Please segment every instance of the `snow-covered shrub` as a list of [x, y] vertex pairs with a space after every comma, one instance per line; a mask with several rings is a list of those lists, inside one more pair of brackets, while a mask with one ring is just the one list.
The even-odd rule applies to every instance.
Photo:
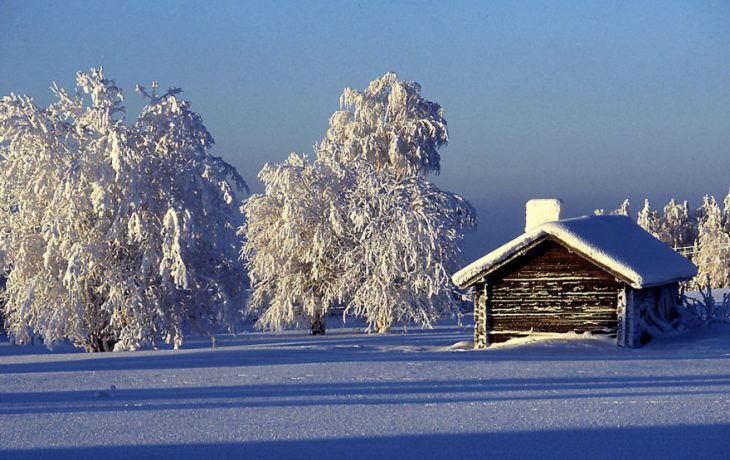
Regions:
[[682, 296], [682, 302], [686, 309], [692, 316], [694, 325], [699, 325], [714, 322], [730, 322], [730, 293], [724, 293], [721, 301], [718, 302], [712, 292], [712, 286], [709, 276], [706, 276], [704, 284], [698, 284], [696, 293], [697, 295], [690, 295], [686, 294]]
[[3, 298], [6, 329], [17, 343], [28, 343], [37, 335], [50, 347], [57, 340], [66, 338], [88, 350], [131, 349], [164, 341], [181, 344], [184, 325], [202, 333], [230, 318], [240, 305], [245, 283], [243, 268], [237, 260], [238, 246], [234, 228], [241, 223], [234, 190], [246, 188], [244, 182], [232, 166], [207, 152], [213, 141], [201, 119], [173, 89], [160, 96], [143, 92], [149, 100], [138, 120], [128, 128], [124, 123], [123, 92], [110, 80], [105, 79], [101, 68], [78, 74], [75, 95], [53, 86], [58, 101], [44, 109], [37, 108], [30, 97], [12, 94], [0, 99], [0, 153], [3, 157], [0, 178], [0, 270], [9, 276]]
[[322, 331], [324, 318], [334, 306], [344, 306], [345, 313], [366, 318], [370, 329], [387, 330], [393, 322], [414, 322], [427, 327], [439, 315], [458, 312], [458, 297], [449, 277], [458, 262], [458, 246], [465, 228], [475, 223], [475, 214], [470, 205], [458, 196], [442, 191], [424, 179], [425, 175], [440, 169], [439, 148], [448, 141], [446, 122], [438, 104], [422, 99], [418, 83], [397, 80], [396, 74], [389, 73], [371, 83], [364, 92], [346, 89], [341, 97], [341, 109], [332, 116], [326, 137], [319, 145], [315, 161], [294, 155], [279, 165], [264, 167], [259, 176], [267, 187], [264, 194], [250, 197], [243, 206], [248, 222], [240, 229], [245, 242], [242, 254], [247, 263], [252, 284], [252, 297], [247, 312], [260, 316], [257, 325], [262, 328], [276, 330], [291, 326], [313, 325], [313, 332]]
[[[630, 216], [631, 214], [630, 207], [630, 203], [629, 199], [624, 199], [624, 200], [619, 207], [609, 213], [611, 215], [619, 215]], [[605, 215], [606, 213], [605, 209], [599, 208], [594, 210], [594, 215]]]
[[609, 214], [614, 215], [619, 215], [630, 216], [631, 212], [630, 207], [630, 201], [626, 198], [617, 209], [614, 210]]

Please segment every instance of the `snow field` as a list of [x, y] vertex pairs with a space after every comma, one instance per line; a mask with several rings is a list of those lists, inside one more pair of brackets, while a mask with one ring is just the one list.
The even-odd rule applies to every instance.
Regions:
[[448, 351], [451, 345], [471, 339], [470, 327], [440, 326], [433, 330], [373, 336], [357, 333], [357, 329], [329, 327], [327, 337], [304, 336], [300, 331], [269, 336], [256, 333], [220, 337], [214, 349], [206, 339], [186, 343], [187, 349], [94, 354], [83, 354], [69, 348], [50, 354], [45, 349], [0, 345], [0, 458], [245, 458], [458, 458], [479, 457], [614, 458], [618, 457], [725, 458], [730, 447], [730, 326], [714, 326], [634, 350], [618, 348], [606, 339], [572, 335], [509, 343], [483, 351]]

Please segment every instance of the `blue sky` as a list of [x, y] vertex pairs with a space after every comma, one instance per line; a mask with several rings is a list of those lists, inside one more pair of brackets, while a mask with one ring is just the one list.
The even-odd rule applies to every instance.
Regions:
[[637, 212], [646, 196], [659, 208], [674, 196], [696, 206], [705, 192], [724, 197], [730, 184], [730, 1], [589, 2], [527, 1], [461, 2], [418, 1], [376, 2], [74, 1], [0, 1], [0, 96], [12, 92], [32, 94], [40, 106], [51, 101], [50, 81], [71, 88], [75, 73], [103, 63], [107, 74], [127, 91], [128, 113], [133, 117], [142, 105], [133, 85], [158, 80], [161, 87], [180, 86], [217, 141], [214, 151], [236, 166], [256, 192], [262, 190], [255, 176], [264, 162], [282, 161], [290, 151], [311, 152], [313, 144], [321, 139], [344, 86], [360, 88], [389, 70], [422, 84], [424, 96], [444, 106], [452, 141], [443, 151], [442, 174], [433, 179], [440, 187], [462, 194], [477, 207], [481, 220], [479, 230], [467, 241], [466, 258], [474, 257], [521, 232], [524, 202], [531, 197], [561, 197], [571, 215], [585, 214], [598, 207], [614, 208], [627, 196]]

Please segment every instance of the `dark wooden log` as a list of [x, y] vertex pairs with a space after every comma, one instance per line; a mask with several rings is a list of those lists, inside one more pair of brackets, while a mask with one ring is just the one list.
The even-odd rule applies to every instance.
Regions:
[[475, 287], [474, 314], [475, 325], [474, 334], [474, 349], [483, 349], [488, 345], [487, 338], [486, 311], [485, 283], [477, 283]]
[[521, 331], [551, 332], [588, 331], [595, 333], [615, 333], [617, 326], [617, 309], [618, 294], [624, 285], [613, 275], [553, 240], [547, 239], [488, 275], [489, 290], [487, 323], [488, 321], [490, 341], [498, 341], [498, 337], [509, 333], [517, 335]]

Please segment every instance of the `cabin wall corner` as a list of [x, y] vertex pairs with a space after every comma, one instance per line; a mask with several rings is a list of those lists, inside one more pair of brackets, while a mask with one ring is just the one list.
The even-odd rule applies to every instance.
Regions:
[[622, 347], [635, 348], [640, 346], [641, 328], [639, 324], [639, 314], [634, 297], [634, 289], [628, 285], [624, 284], [618, 295], [617, 310], [617, 318], [618, 322], [617, 333], [617, 345]]
[[488, 346], [487, 323], [488, 295], [487, 282], [480, 282], [475, 285], [474, 310], [474, 319], [475, 323], [474, 330], [474, 349], [483, 349]]

